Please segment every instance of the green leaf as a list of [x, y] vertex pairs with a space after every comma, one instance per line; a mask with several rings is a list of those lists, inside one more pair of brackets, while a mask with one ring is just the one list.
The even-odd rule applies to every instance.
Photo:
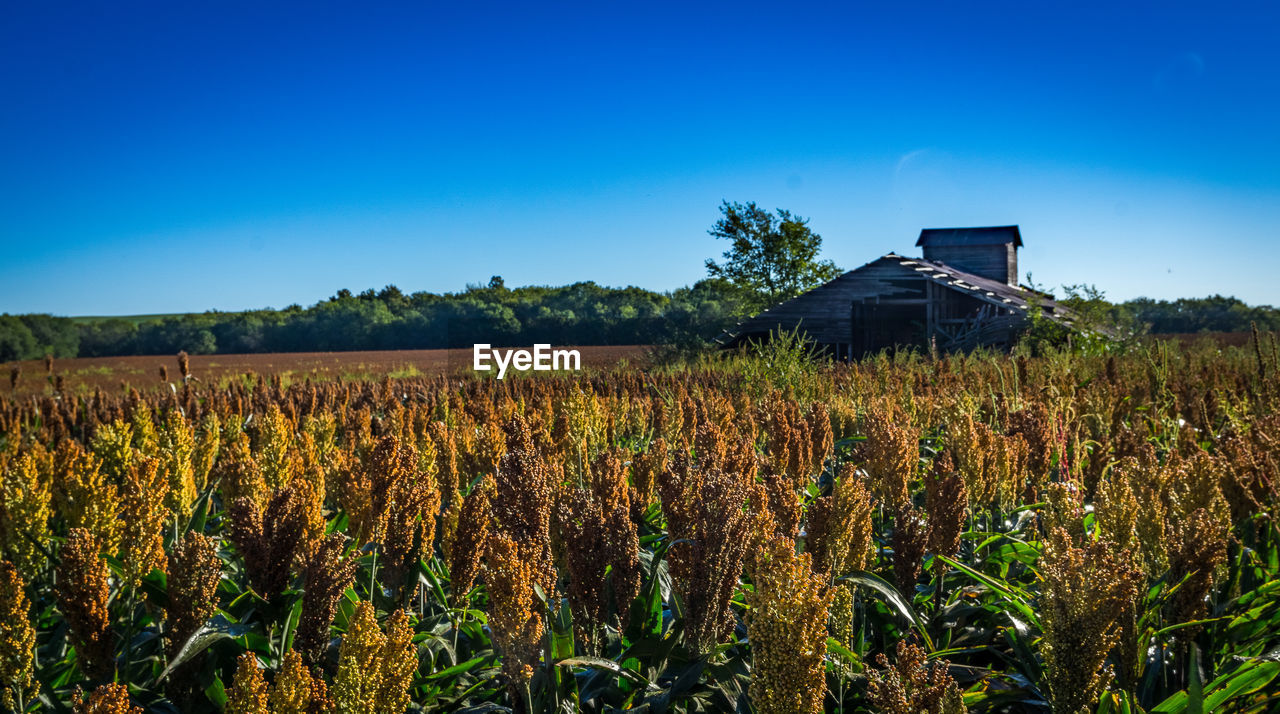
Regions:
[[225, 687], [221, 679], [215, 676], [211, 685], [205, 689], [205, 693], [211, 702], [219, 709], [224, 708], [228, 700], [225, 690]]
[[660, 691], [660, 688], [653, 684], [639, 673], [623, 667], [614, 661], [597, 657], [581, 656], [559, 660], [555, 663], [557, 667], [593, 667], [605, 669], [634, 683], [643, 686], [646, 690]]
[[1204, 699], [1205, 711], [1217, 711], [1233, 699], [1258, 692], [1272, 682], [1280, 673], [1280, 662], [1269, 660], [1253, 660], [1229, 674], [1219, 678], [1210, 685], [1210, 694]]
[[143, 577], [140, 584], [140, 590], [146, 594], [147, 601], [159, 607], [168, 607], [167, 577], [166, 573], [158, 568], [154, 568]]
[[303, 606], [303, 602], [302, 598], [298, 598], [294, 604], [286, 621], [284, 630], [282, 634], [281, 649], [281, 657], [291, 649], [293, 640], [300, 618]]
[[1132, 709], [1129, 698], [1128, 692], [1104, 692], [1101, 699], [1097, 712], [1097, 714], [1132, 714]]
[[1185, 628], [1203, 625], [1230, 619], [1228, 616], [1189, 621], [1168, 626], [1157, 631], [1154, 636], [1160, 636], [1170, 632]]
[[938, 555], [937, 558], [972, 577], [998, 594], [1018, 611], [1028, 623], [1039, 629], [1039, 620], [1035, 612], [1028, 604], [1024, 595], [1007, 585], [947, 556]]
[[225, 639], [230, 639], [244, 635], [250, 631], [250, 627], [241, 623], [231, 623], [220, 614], [213, 618], [187, 640], [155, 681], [161, 682], [178, 666], [190, 660], [216, 642]]
[[[1272, 682], [1280, 673], [1280, 662], [1268, 660], [1250, 660], [1245, 664], [1228, 673], [1216, 678], [1206, 689], [1208, 695], [1203, 698], [1202, 711], [1213, 712], [1235, 710], [1222, 708], [1237, 698], [1258, 692]], [[1185, 690], [1174, 694], [1151, 710], [1152, 714], [1176, 714], [1193, 711], [1191, 697]]]
[[923, 620], [919, 617], [905, 597], [892, 585], [875, 574], [864, 571], [854, 571], [838, 578], [839, 581], [845, 581], [866, 587], [878, 593], [904, 621], [915, 626], [923, 639], [929, 652], [934, 649], [934, 645]]
[[480, 656], [462, 663], [457, 664], [443, 670], [430, 674], [424, 678], [428, 681], [450, 678], [467, 672], [475, 668], [485, 662], [488, 657]]
[[1193, 641], [1190, 645], [1188, 667], [1189, 681], [1187, 690], [1188, 698], [1187, 711], [1191, 714], [1203, 714], [1204, 701], [1203, 686], [1201, 677], [1198, 647]]
[[[429, 567], [424, 567], [419, 574], [419, 579], [429, 585], [430, 589], [438, 604], [442, 607], [447, 609], [450, 604], [440, 581]], [[468, 593], [454, 593], [455, 604], [462, 603]]]
[[857, 663], [861, 660], [858, 656], [842, 644], [834, 637], [827, 637], [827, 653], [839, 656], [844, 662], [852, 665]]
[[1003, 612], [1003, 617], [1007, 618], [1012, 626], [1004, 629], [1004, 637], [1009, 643], [1015, 655], [1023, 673], [1032, 682], [1039, 682], [1042, 675], [1042, 667], [1040, 661], [1036, 656], [1031, 644], [1033, 638], [1029, 626], [1009, 613]]
[[192, 516], [187, 525], [187, 530], [199, 533], [203, 533], [205, 528], [209, 510], [210, 499], [216, 487], [215, 485], [210, 485], [200, 494], [197, 500], [193, 505], [193, 511]]
[[575, 651], [572, 624], [572, 617], [570, 612], [568, 600], [561, 601], [560, 606], [550, 619], [552, 627], [552, 658], [557, 659], [573, 656]]

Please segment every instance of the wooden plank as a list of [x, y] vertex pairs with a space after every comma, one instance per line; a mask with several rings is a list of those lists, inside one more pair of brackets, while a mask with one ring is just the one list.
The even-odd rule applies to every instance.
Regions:
[[936, 326], [935, 293], [933, 280], [926, 282], [926, 342], [928, 342], [934, 337]]

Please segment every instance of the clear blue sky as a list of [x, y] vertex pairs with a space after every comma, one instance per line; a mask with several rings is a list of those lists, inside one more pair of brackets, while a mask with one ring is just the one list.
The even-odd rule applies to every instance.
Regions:
[[17, 0], [0, 9], [0, 313], [129, 314], [312, 304], [342, 288], [453, 291], [501, 273], [510, 286], [584, 281], [665, 289], [693, 283], [725, 246], [707, 235], [723, 199], [784, 207], [810, 218], [830, 258], [849, 269], [891, 250], [910, 254], [921, 227], [1018, 223], [1023, 231], [1022, 269], [1047, 286], [1091, 281], [1115, 299], [1233, 294], [1252, 303], [1280, 303], [1275, 267], [1280, 261], [1280, 10], [1275, 2], [898, 2], [809, 4], [406, 2], [402, 3], [76, 2]]

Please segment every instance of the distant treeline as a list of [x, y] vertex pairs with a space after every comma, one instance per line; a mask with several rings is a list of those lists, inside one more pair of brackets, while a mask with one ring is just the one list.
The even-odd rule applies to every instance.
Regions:
[[1153, 334], [1216, 332], [1248, 332], [1254, 323], [1262, 331], [1280, 331], [1280, 310], [1270, 306], [1250, 306], [1235, 298], [1216, 295], [1207, 298], [1181, 299], [1170, 301], [1141, 298], [1122, 303], [1118, 307], [1138, 324], [1143, 325]]
[[720, 281], [708, 280], [666, 294], [635, 288], [607, 288], [588, 281], [561, 287], [522, 287], [509, 290], [497, 276], [487, 284], [454, 294], [404, 293], [394, 286], [352, 294], [348, 289], [310, 307], [177, 315], [141, 322], [124, 319], [81, 320], [45, 315], [0, 315], [0, 361], [40, 358], [47, 354], [62, 358], [175, 353], [181, 349], [193, 354], [414, 349], [469, 347], [476, 343], [511, 346], [545, 343], [560, 345], [686, 344], [708, 340], [736, 321], [742, 312], [731, 288]]
[[[497, 276], [487, 285], [452, 294], [404, 293], [394, 286], [354, 294], [346, 290], [308, 308], [293, 306], [284, 309], [178, 315], [140, 322], [123, 319], [80, 320], [46, 315], [0, 315], [0, 361], [39, 358], [49, 353], [58, 358], [175, 353], [182, 349], [192, 354], [327, 351], [468, 347], [476, 343], [511, 346], [547, 343], [555, 345], [690, 344], [710, 339], [742, 317], [744, 301], [723, 281], [709, 280], [666, 294], [635, 288], [609, 288], [586, 282], [560, 287], [527, 287], [508, 289]], [[1256, 324], [1260, 330], [1280, 331], [1280, 310], [1267, 306], [1250, 306], [1235, 298], [1217, 296], [1167, 301], [1143, 298], [1116, 305], [1111, 314], [1125, 317], [1124, 324], [1144, 325], [1153, 333], [1240, 332]]]

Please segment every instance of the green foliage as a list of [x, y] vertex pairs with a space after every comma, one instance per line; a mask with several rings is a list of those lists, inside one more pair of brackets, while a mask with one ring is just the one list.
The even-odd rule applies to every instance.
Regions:
[[80, 343], [80, 332], [64, 318], [57, 318], [43, 314], [34, 314], [15, 316], [4, 314], [0, 316], [0, 362], [24, 359], [36, 359], [48, 354], [59, 358], [76, 357], [79, 351]]
[[41, 356], [38, 352], [38, 344], [30, 330], [18, 317], [5, 314], [0, 316], [0, 361], [6, 361], [24, 359], [34, 359]]
[[1183, 298], [1171, 301], [1140, 298], [1123, 303], [1123, 307], [1137, 323], [1149, 325], [1151, 333], [1162, 334], [1170, 333], [1223, 332], [1247, 332], [1254, 323], [1260, 330], [1273, 331], [1280, 330], [1280, 310], [1267, 305], [1251, 306], [1236, 298], [1214, 295], [1204, 298]]
[[1063, 295], [1056, 299], [1057, 304], [1072, 313], [1073, 322], [1070, 327], [1047, 317], [1042, 312], [1039, 291], [1028, 274], [1027, 279], [1034, 291], [1029, 298], [1028, 325], [1022, 336], [1020, 347], [1024, 352], [1034, 355], [1043, 355], [1055, 350], [1063, 349], [1093, 355], [1110, 353], [1129, 345], [1144, 332], [1145, 326], [1138, 324], [1131, 313], [1122, 305], [1113, 304], [1106, 300], [1105, 293], [1092, 284], [1062, 285]]
[[722, 217], [709, 232], [714, 237], [729, 240], [732, 246], [723, 254], [724, 263], [707, 260], [706, 266], [711, 277], [724, 279], [741, 293], [747, 306], [754, 312], [798, 295], [838, 276], [842, 272], [833, 262], [819, 260], [822, 238], [808, 227], [808, 221], [780, 208], [773, 215], [753, 202], [745, 204], [726, 202], [721, 205]]
[[0, 360], [37, 359], [48, 353], [58, 357], [89, 357], [140, 354], [171, 354], [183, 350], [193, 354], [456, 348], [483, 342], [501, 347], [546, 343], [560, 345], [613, 345], [646, 344], [673, 345], [685, 351], [700, 348], [744, 314], [739, 294], [723, 280], [708, 280], [665, 294], [634, 288], [607, 288], [588, 281], [561, 287], [534, 286], [511, 289], [496, 275], [488, 284], [445, 296], [423, 292], [406, 295], [394, 286], [355, 295], [346, 289], [309, 308], [160, 316], [141, 321], [123, 318], [98, 318], [88, 321], [44, 315], [0, 316]]
[[814, 398], [818, 390], [815, 383], [819, 376], [822, 361], [814, 343], [797, 328], [791, 331], [777, 330], [771, 333], [767, 339], [751, 343], [746, 352], [730, 362], [742, 376], [755, 394], [765, 394], [772, 390], [794, 393], [803, 398]]

